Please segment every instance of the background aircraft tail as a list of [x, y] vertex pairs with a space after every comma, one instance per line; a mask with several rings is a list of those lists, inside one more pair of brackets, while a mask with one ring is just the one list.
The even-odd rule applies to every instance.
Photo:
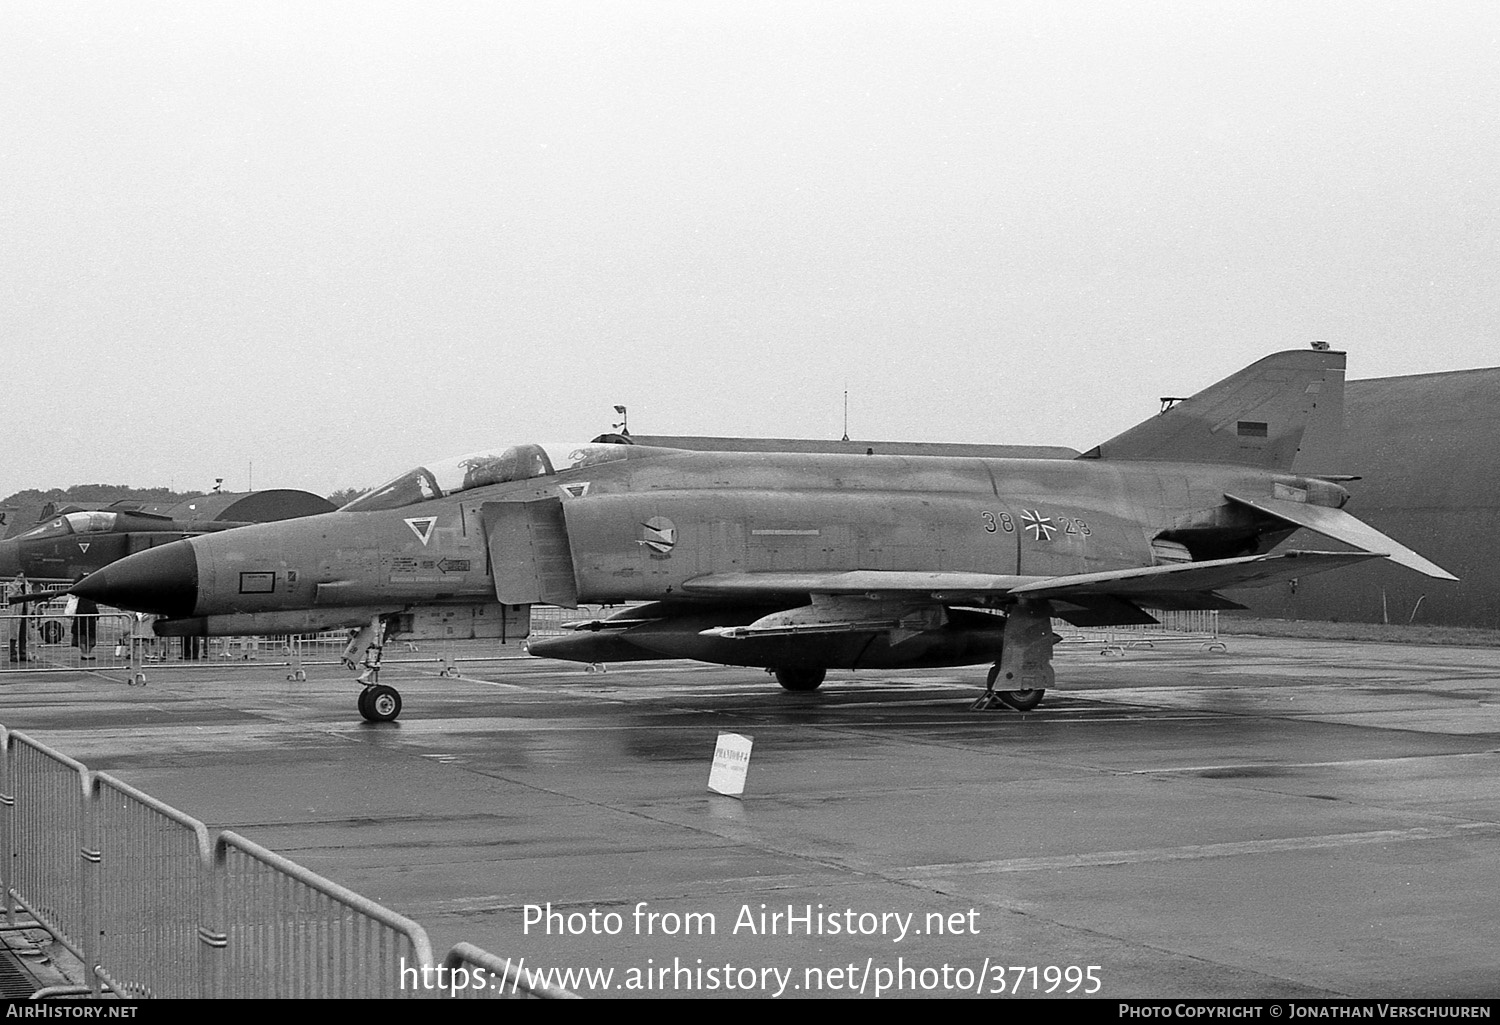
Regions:
[[1342, 436], [1345, 353], [1321, 348], [1277, 352], [1161, 412], [1079, 457], [1118, 460], [1154, 460], [1247, 465], [1267, 469], [1291, 470], [1295, 461], [1299, 472], [1314, 474], [1335, 472]]

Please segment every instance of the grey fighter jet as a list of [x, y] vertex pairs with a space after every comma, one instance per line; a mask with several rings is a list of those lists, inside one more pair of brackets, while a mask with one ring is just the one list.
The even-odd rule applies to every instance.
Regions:
[[[1344, 511], [1350, 496], [1336, 467], [1323, 465], [1341, 427], [1345, 353], [1316, 348], [1275, 353], [1075, 458], [754, 451], [690, 451], [631, 443], [513, 444], [413, 468], [334, 513], [174, 541], [107, 566], [72, 589], [96, 601], [158, 615], [162, 634], [288, 633], [361, 625], [348, 659], [365, 661], [359, 709], [368, 720], [393, 720], [402, 709], [399, 693], [378, 681], [378, 646], [435, 607], [493, 625], [488, 635], [524, 636], [530, 605], [624, 604], [623, 611], [529, 646], [533, 655], [586, 662], [680, 659], [769, 668], [787, 690], [814, 690], [830, 668], [888, 669], [991, 664], [981, 705], [1032, 709], [1052, 685], [1053, 618], [1082, 626], [1154, 623], [1150, 610], [1243, 608], [1224, 593], [1383, 557], [1443, 580], [1452, 575]], [[1299, 527], [1349, 546], [1341, 551], [1273, 551]]]

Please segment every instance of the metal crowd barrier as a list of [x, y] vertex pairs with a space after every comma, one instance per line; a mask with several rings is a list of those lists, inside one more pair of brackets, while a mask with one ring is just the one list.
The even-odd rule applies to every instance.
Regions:
[[1148, 610], [1159, 622], [1154, 624], [1119, 626], [1096, 629], [1079, 629], [1070, 634], [1070, 638], [1101, 646], [1101, 654], [1122, 657], [1131, 649], [1153, 649], [1170, 645], [1193, 644], [1201, 651], [1221, 653], [1227, 651], [1227, 644], [1219, 637], [1219, 610]]
[[0, 616], [0, 671], [68, 671], [123, 668], [130, 663], [130, 644], [135, 617], [128, 613], [106, 612], [68, 616], [59, 611], [45, 609], [33, 614], [7, 613]]
[[[459, 943], [452, 948], [444, 959], [443, 966], [450, 981], [449, 991], [455, 999], [500, 999], [525, 998], [578, 999], [577, 995], [565, 989], [547, 986], [533, 973], [526, 970], [523, 965], [501, 958], [469, 943]], [[463, 977], [454, 975], [460, 969], [467, 970]], [[472, 984], [477, 978], [483, 985]]]
[[[27, 613], [0, 614], [0, 672], [48, 672], [107, 670], [123, 673], [131, 685], [145, 685], [148, 673], [211, 662], [221, 666], [285, 665], [288, 681], [306, 681], [308, 665], [338, 665], [352, 631], [343, 630], [304, 635], [224, 637], [156, 637], [134, 614], [107, 609], [95, 614], [67, 615], [62, 600], [37, 606]], [[385, 666], [434, 664], [442, 677], [458, 676], [459, 664], [527, 659], [523, 643], [503, 646], [496, 640], [445, 640], [410, 642], [397, 637], [385, 646]], [[530, 637], [564, 634], [566, 623], [606, 616], [605, 607], [593, 606], [574, 610], [537, 606], [530, 613]]]
[[99, 975], [114, 993], [134, 998], [195, 997], [203, 990], [205, 966], [200, 931], [201, 911], [206, 905], [211, 849], [207, 826], [104, 772], [94, 773], [92, 793], [101, 858], [99, 865]]
[[[6, 928], [44, 928], [85, 966], [85, 985], [41, 990], [38, 995], [98, 995], [105, 989], [122, 998], [443, 997], [477, 995], [418, 982], [440, 979], [426, 932], [417, 923], [226, 830], [211, 843], [206, 825], [105, 773], [91, 773], [84, 764], [0, 725], [0, 881], [5, 896]], [[481, 996], [572, 997], [470, 944], [460, 944], [442, 963], [505, 969], [505, 985]], [[18, 923], [18, 907], [35, 921]]]
[[[525, 652], [525, 640], [504, 644], [496, 638], [407, 640], [399, 635], [386, 643], [382, 661], [384, 667], [434, 665], [443, 678], [459, 676], [461, 663], [488, 663], [530, 659]], [[293, 682], [307, 679], [306, 666], [339, 665], [351, 631], [329, 631], [315, 635], [295, 635], [274, 640], [283, 664], [290, 668], [286, 678]], [[605, 606], [585, 606], [575, 609], [533, 605], [530, 612], [528, 638], [554, 636], [567, 633], [564, 624], [595, 619], [607, 614]], [[258, 657], [258, 650], [267, 650], [265, 645], [256, 645], [258, 638], [217, 638], [211, 640], [232, 642], [245, 650], [247, 659]]]
[[[6, 761], [13, 805], [8, 808], [11, 820], [7, 898], [24, 910], [85, 965], [95, 963], [96, 872], [101, 855], [94, 841], [90, 771], [82, 764], [15, 731], [7, 734]], [[98, 993], [98, 982], [92, 977], [87, 981], [91, 992]]]
[[217, 917], [223, 928], [214, 930], [213, 942], [223, 943], [217, 995], [226, 998], [385, 998], [425, 996], [426, 992], [402, 985], [401, 966], [433, 964], [428, 938], [420, 925], [229, 831], [220, 834], [213, 851], [213, 864], [219, 883]]

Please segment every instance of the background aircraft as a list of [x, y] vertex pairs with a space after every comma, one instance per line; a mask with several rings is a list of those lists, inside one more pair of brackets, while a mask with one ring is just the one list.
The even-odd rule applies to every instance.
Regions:
[[[370, 651], [359, 708], [371, 720], [395, 719], [401, 699], [374, 672], [383, 635], [416, 631], [418, 610], [437, 606], [495, 636], [524, 636], [528, 606], [643, 603], [581, 626], [570, 636], [532, 642], [534, 655], [590, 662], [683, 658], [769, 668], [788, 690], [815, 689], [829, 668], [899, 668], [992, 663], [984, 703], [1033, 708], [1053, 681], [1051, 617], [1082, 626], [1154, 622], [1147, 610], [1242, 608], [1223, 592], [1384, 557], [1435, 577], [1452, 576], [1341, 509], [1349, 496], [1329, 467], [1293, 473], [1292, 462], [1326, 459], [1341, 426], [1344, 354], [1316, 349], [1276, 353], [1073, 459], [676, 450], [632, 444], [513, 445], [414, 468], [334, 513], [174, 542], [111, 564], [72, 589], [97, 601], [160, 615], [160, 634], [290, 633], [365, 623], [349, 657]], [[1300, 527], [1347, 544], [1350, 551], [1274, 553], [1270, 549]]]
[[213, 531], [333, 511], [332, 502], [301, 490], [273, 489], [246, 493], [211, 493], [172, 504], [147, 504], [128, 500], [107, 505], [84, 503], [47, 508], [36, 525], [0, 542], [0, 578], [12, 578], [23, 572], [32, 585], [70, 584], [110, 563], [148, 548]]

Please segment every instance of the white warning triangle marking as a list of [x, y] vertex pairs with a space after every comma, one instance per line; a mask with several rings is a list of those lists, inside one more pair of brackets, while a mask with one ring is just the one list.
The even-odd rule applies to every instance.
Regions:
[[78, 542], [79, 548], [82, 553], [86, 553], [91, 545], [91, 542]]
[[404, 521], [425, 547], [429, 542], [437, 517], [426, 517], [422, 518], [409, 518]]

